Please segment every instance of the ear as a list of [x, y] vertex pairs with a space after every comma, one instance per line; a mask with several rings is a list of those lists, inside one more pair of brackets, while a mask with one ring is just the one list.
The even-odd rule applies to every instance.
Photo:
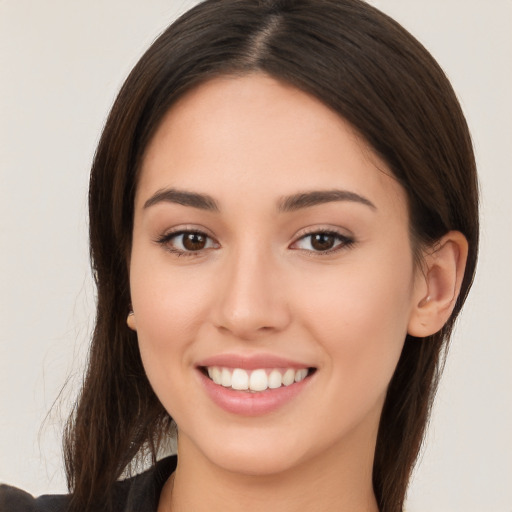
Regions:
[[451, 315], [460, 291], [467, 259], [468, 244], [464, 235], [457, 231], [450, 231], [433, 246], [423, 252], [423, 267], [419, 269], [415, 284], [413, 307], [408, 326], [408, 334], [417, 337], [425, 337], [436, 333], [443, 327]]
[[135, 315], [133, 311], [130, 311], [127, 317], [127, 324], [130, 329], [134, 331], [136, 331], [136, 322]]

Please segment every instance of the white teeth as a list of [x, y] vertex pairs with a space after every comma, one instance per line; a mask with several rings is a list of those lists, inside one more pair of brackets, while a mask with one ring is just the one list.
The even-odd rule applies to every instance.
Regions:
[[300, 369], [302, 370], [298, 370], [295, 375], [295, 382], [299, 382], [303, 380], [307, 375], [308, 371], [307, 369]]
[[221, 385], [225, 387], [231, 387], [231, 383], [232, 379], [231, 372], [226, 368], [222, 368], [221, 373]]
[[262, 391], [268, 388], [268, 378], [265, 369], [259, 369], [252, 372], [250, 377], [249, 384], [249, 388], [253, 391]]
[[284, 386], [287, 386], [292, 384], [295, 380], [295, 371], [292, 369], [287, 369], [282, 378], [282, 382]]
[[257, 392], [269, 389], [276, 389], [282, 386], [288, 386], [296, 382], [302, 381], [308, 375], [309, 371], [305, 368], [297, 370], [290, 368], [283, 372], [277, 369], [268, 370], [264, 369], [257, 369], [250, 372], [240, 368], [233, 369], [222, 367], [213, 367], [207, 367], [207, 371], [208, 375], [212, 381], [219, 385], [236, 390]]
[[208, 370], [208, 374], [211, 379], [217, 384], [221, 384], [222, 380], [221, 374], [221, 370], [217, 367], [209, 367]]
[[268, 387], [271, 389], [275, 389], [281, 387], [282, 383], [282, 377], [281, 373], [277, 370], [272, 370], [269, 375], [268, 378]]
[[249, 377], [246, 371], [238, 368], [233, 370], [231, 381], [231, 387], [236, 390], [245, 390], [249, 389]]
[[210, 375], [210, 377], [215, 383], [220, 385], [222, 381], [222, 374], [221, 370], [217, 367], [213, 367], [212, 370], [212, 375]]

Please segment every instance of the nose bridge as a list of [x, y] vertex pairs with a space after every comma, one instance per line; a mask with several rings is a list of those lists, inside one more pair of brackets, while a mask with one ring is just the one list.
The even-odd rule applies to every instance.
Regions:
[[221, 329], [230, 331], [235, 336], [246, 339], [250, 339], [258, 336], [265, 332], [282, 330], [289, 322], [289, 311], [283, 288], [278, 286], [281, 281], [279, 267], [275, 256], [269, 247], [251, 240], [246, 243], [241, 243], [230, 255], [224, 263], [218, 299], [216, 324]]

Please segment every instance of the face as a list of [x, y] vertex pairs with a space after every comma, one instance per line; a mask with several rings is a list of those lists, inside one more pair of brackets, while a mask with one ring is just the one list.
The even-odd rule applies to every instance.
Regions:
[[137, 187], [130, 271], [131, 297], [142, 359], [153, 389], [178, 426], [180, 459], [191, 453], [215, 466], [248, 474], [274, 473], [343, 456], [371, 458], [384, 397], [402, 348], [415, 298], [416, 269], [413, 263], [405, 192], [384, 166], [345, 121], [313, 97], [261, 74], [214, 79], [189, 93], [168, 112], [147, 149]]

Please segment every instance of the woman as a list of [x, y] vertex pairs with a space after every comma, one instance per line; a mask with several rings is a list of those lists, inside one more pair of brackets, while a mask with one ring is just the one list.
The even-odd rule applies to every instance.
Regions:
[[[477, 190], [474, 159], [466, 123], [446, 77], [425, 50], [396, 23], [361, 1], [207, 1], [183, 16], [158, 39], [133, 70], [117, 98], [99, 145], [92, 170], [90, 189], [91, 250], [98, 291], [97, 320], [85, 384], [66, 435], [66, 456], [71, 498], [50, 497], [35, 506], [80, 510], [194, 510], [243, 507], [249, 510], [401, 510], [409, 478], [422, 439], [440, 367], [440, 357], [473, 279], [478, 241]], [[155, 454], [174, 432], [171, 417], [177, 425], [179, 462], [166, 458], [143, 476], [115, 484], [122, 472], [138, 455]], [[31, 499], [7, 490], [16, 500]]]

